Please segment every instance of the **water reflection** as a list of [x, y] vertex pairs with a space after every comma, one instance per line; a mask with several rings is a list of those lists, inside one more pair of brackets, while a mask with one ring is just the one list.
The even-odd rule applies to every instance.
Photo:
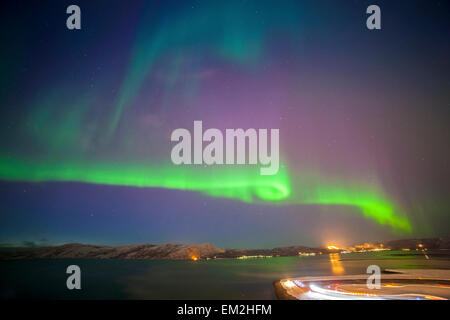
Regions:
[[340, 275], [344, 274], [345, 271], [341, 261], [340, 262], [340, 257], [339, 253], [330, 253], [329, 256], [331, 265], [332, 273], [335, 275]]

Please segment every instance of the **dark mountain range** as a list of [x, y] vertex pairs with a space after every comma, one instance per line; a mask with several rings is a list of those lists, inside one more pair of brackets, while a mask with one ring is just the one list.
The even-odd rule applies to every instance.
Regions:
[[[246, 256], [295, 256], [300, 253], [319, 253], [336, 252], [336, 250], [330, 250], [323, 248], [315, 248], [303, 246], [295, 246], [279, 247], [271, 249], [224, 249], [218, 248], [210, 244], [189, 245], [177, 243], [170, 243], [161, 245], [147, 244], [124, 246], [109, 246], [89, 245], [74, 243], [57, 246], [29, 247], [20, 247], [8, 248], [4, 246], [0, 252], [0, 259], [5, 260], [15, 259], [78, 258], [103, 259], [142, 259], [165, 260], [186, 260], [190, 259], [194, 260], [212, 258], [234, 258]], [[438, 249], [450, 249], [450, 238], [429, 238], [427, 239], [406, 239], [383, 242], [377, 242], [377, 246], [382, 243], [384, 247], [393, 250], [425, 248], [429, 250]]]

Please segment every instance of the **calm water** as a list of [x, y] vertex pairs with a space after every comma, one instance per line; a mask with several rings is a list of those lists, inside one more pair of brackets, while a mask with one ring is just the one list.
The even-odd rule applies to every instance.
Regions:
[[[340, 256], [340, 260], [333, 256], [331, 260], [329, 255], [310, 257], [291, 257], [239, 260], [181, 261], [102, 260], [77, 259], [57, 260], [34, 260], [0, 261], [0, 299], [24, 298], [41, 299], [211, 299], [276, 299], [272, 285], [273, 281], [288, 277], [329, 275], [336, 274], [360, 274], [365, 272], [368, 265], [376, 264], [383, 268], [433, 268], [450, 269], [450, 256], [439, 253], [429, 253], [429, 261], [423, 254], [399, 252], [375, 252], [371, 253], [345, 254]], [[72, 264], [80, 266], [82, 273], [82, 290], [66, 290], [66, 267]]]

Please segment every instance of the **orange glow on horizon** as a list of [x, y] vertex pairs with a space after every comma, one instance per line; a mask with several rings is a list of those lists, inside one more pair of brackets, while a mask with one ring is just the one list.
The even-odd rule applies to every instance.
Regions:
[[191, 252], [189, 255], [189, 258], [194, 261], [195, 261], [199, 260], [200, 256], [195, 252]]

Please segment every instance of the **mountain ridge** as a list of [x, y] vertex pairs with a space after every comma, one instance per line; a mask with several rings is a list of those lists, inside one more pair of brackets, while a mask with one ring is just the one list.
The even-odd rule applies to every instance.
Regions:
[[[325, 248], [317, 248], [305, 246], [292, 246], [278, 247], [271, 249], [222, 249], [208, 243], [196, 244], [185, 244], [172, 242], [160, 245], [147, 243], [134, 245], [114, 246], [82, 244], [80, 243], [70, 243], [57, 246], [27, 247], [3, 248], [0, 252], [0, 260], [27, 259], [76, 259], [80, 258], [93, 259], [127, 259], [150, 260], [193, 260], [213, 258], [234, 258], [246, 256], [295, 256], [300, 253], [318, 253], [320, 254], [330, 252], [330, 250]], [[383, 248], [395, 250], [424, 248], [433, 249], [450, 249], [450, 238], [446, 238], [404, 239], [381, 242], [374, 242], [378, 245], [383, 244]]]

